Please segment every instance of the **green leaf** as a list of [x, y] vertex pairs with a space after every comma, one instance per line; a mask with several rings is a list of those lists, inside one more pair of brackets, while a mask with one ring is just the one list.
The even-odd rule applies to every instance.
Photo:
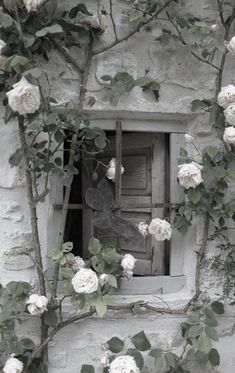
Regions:
[[23, 148], [19, 148], [21, 149], [18, 149], [11, 155], [9, 159], [9, 164], [10, 162], [11, 167], [14, 167], [19, 165], [23, 159], [25, 154], [25, 152]]
[[205, 332], [205, 330], [204, 329], [199, 337], [198, 342], [198, 346], [200, 351], [205, 353], [205, 354], [209, 353], [209, 352], [211, 349], [212, 345], [211, 341], [207, 336]]
[[96, 255], [100, 253], [101, 249], [101, 245], [99, 240], [93, 237], [92, 237], [89, 242], [89, 246], [88, 249], [91, 254]]
[[217, 314], [220, 314], [218, 315], [224, 314], [224, 307], [223, 303], [218, 301], [213, 301], [215, 302], [211, 303], [211, 307], [213, 311]]
[[57, 318], [55, 310], [51, 309], [48, 309], [48, 311], [45, 311], [43, 314], [43, 318], [45, 323], [50, 327], [56, 327], [57, 325]]
[[164, 355], [161, 356], [154, 361], [155, 367], [160, 370], [163, 370], [167, 368], [168, 366], [166, 359]]
[[150, 349], [151, 347], [151, 345], [144, 332], [145, 331], [141, 331], [141, 332], [132, 337], [131, 340], [134, 345], [138, 350], [142, 351], [146, 351]]
[[71, 281], [72, 277], [73, 279], [74, 273], [71, 268], [65, 267], [66, 268], [61, 268], [60, 271], [60, 273], [64, 279], [70, 279]]
[[149, 355], [154, 358], [159, 358], [163, 353], [163, 351], [161, 349], [157, 348], [152, 350], [149, 352]]
[[67, 253], [72, 251], [73, 249], [73, 242], [68, 241], [68, 242], [63, 243], [62, 248], [63, 253]]
[[197, 100], [193, 100], [191, 104], [191, 110], [194, 112], [200, 109], [205, 108], [209, 108], [207, 107], [211, 106], [211, 102], [207, 100], [203, 100], [195, 99]]
[[108, 284], [112, 287], [117, 288], [117, 280], [115, 276], [110, 274], [108, 276]]
[[37, 68], [37, 67], [30, 69], [24, 72], [23, 74], [24, 76], [31, 75], [33, 78], [38, 79], [41, 75], [42, 72], [41, 69]]
[[62, 33], [63, 31], [62, 27], [58, 24], [54, 24], [54, 25], [49, 26], [42, 29], [38, 31], [37, 31], [35, 35], [38, 37], [43, 37], [47, 35], [48, 34]]
[[177, 355], [171, 352], [169, 352], [165, 354], [165, 357], [169, 366], [173, 368], [176, 368], [178, 363], [179, 358], [178, 357]]
[[8, 14], [4, 13], [2, 9], [0, 11], [0, 27], [7, 28], [11, 27], [13, 23], [13, 21], [12, 17]]
[[209, 359], [208, 353], [203, 352], [199, 350], [197, 350], [195, 354], [195, 357], [198, 362], [202, 364], [206, 364], [208, 361], [208, 357]]
[[209, 353], [209, 360], [212, 366], [218, 366], [220, 363], [220, 356], [217, 350], [213, 348]]
[[190, 201], [191, 202], [195, 205], [200, 201], [201, 197], [201, 195], [200, 190], [196, 189], [190, 188], [187, 193], [187, 195]]
[[28, 58], [27, 58], [23, 56], [17, 55], [13, 57], [10, 62], [10, 66], [14, 68], [17, 65], [26, 65], [28, 62], [29, 64], [29, 62]]
[[24, 338], [20, 340], [20, 342], [22, 346], [23, 349], [33, 349], [35, 345], [35, 344], [31, 339], [27, 338]]
[[109, 75], [104, 75], [100, 78], [105, 81], [111, 81], [112, 79], [113, 78]]
[[107, 340], [108, 347], [109, 345], [109, 350], [113, 353], [121, 353], [119, 352], [123, 351], [124, 347], [124, 341], [118, 338], [118, 337], [115, 337], [111, 338], [108, 342]]
[[91, 365], [82, 365], [80, 372], [83, 373], [95, 373], [95, 370], [93, 366]]
[[213, 340], [216, 341], [218, 341], [219, 338], [218, 337], [216, 329], [212, 328], [214, 327], [206, 326], [205, 329], [205, 331], [208, 337]]
[[198, 337], [201, 333], [202, 332], [202, 328], [201, 327], [197, 325], [193, 325], [188, 331], [187, 334], [190, 338], [194, 338]]
[[127, 355], [132, 356], [135, 360], [136, 364], [140, 370], [141, 369], [142, 369], [144, 365], [144, 360], [142, 354], [136, 349], [128, 349], [126, 353]]
[[104, 316], [107, 311], [107, 305], [103, 299], [104, 298], [98, 297], [97, 297], [95, 301], [95, 305], [98, 316], [101, 318]]
[[104, 272], [105, 264], [101, 256], [101, 259], [100, 256], [93, 256], [91, 259], [91, 263], [94, 270], [99, 273], [103, 273]]

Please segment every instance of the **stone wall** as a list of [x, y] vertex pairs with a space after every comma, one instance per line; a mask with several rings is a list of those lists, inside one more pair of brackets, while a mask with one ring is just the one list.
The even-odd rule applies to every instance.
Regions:
[[[167, 120], [181, 119], [188, 123], [188, 132], [195, 137], [198, 143], [204, 146], [213, 143], [213, 133], [204, 115], [192, 115], [190, 108], [191, 100], [198, 98], [207, 98], [212, 96], [216, 76], [209, 66], [201, 64], [186, 53], [182, 47], [171, 44], [162, 48], [156, 39], [161, 33], [161, 28], [155, 24], [148, 33], [142, 31], [132, 38], [105, 54], [99, 54], [94, 61], [89, 79], [88, 88], [90, 94], [96, 98], [96, 103], [92, 108], [93, 115], [98, 117], [148, 119], [154, 120], [157, 127], [158, 119]], [[98, 364], [101, 353], [101, 344], [114, 335], [126, 338], [144, 329], [154, 345], [165, 348], [172, 348], [179, 352], [181, 348], [180, 324], [185, 317], [167, 316], [151, 313], [133, 316], [129, 313], [120, 311], [113, 314], [108, 314], [104, 319], [90, 318], [88, 321], [77, 323], [62, 330], [50, 344], [50, 373], [77, 373], [82, 363], [90, 363]], [[1, 159], [0, 170], [0, 281], [4, 284], [11, 280], [24, 280], [35, 284], [35, 273], [31, 260], [21, 254], [22, 247], [30, 247], [31, 243], [28, 212], [22, 170], [9, 167], [8, 160], [18, 142], [17, 130], [14, 122], [6, 125], [2, 122], [0, 126]], [[150, 75], [162, 83], [159, 103], [150, 95], [137, 88], [121, 100], [117, 107], [111, 107], [107, 102], [103, 102], [99, 82], [102, 75], [124, 70], [132, 73], [135, 77], [143, 75], [146, 69], [150, 70]], [[186, 277], [186, 286], [181, 292], [174, 294], [162, 294], [162, 298], [175, 308], [188, 302], [193, 293], [196, 251], [201, 242], [203, 225], [196, 220], [191, 232], [194, 238], [186, 247], [184, 255], [184, 273]], [[52, 88], [56, 99], [62, 101], [77, 97], [79, 89], [79, 78], [71, 65], [65, 63], [55, 51], [52, 56], [53, 62], [46, 67], [54, 77]], [[221, 357], [221, 365], [213, 370], [208, 367], [204, 372], [233, 373], [235, 364], [234, 352], [235, 336], [234, 332], [235, 323], [232, 311], [229, 306], [225, 316], [221, 316], [219, 333], [221, 337], [218, 346]], [[188, 0], [184, 11], [190, 10], [195, 15], [204, 13], [207, 22], [214, 23], [219, 19], [216, 13], [214, 0]], [[44, 206], [39, 208], [41, 238], [44, 254], [48, 248], [48, 233], [53, 215], [50, 197]], [[128, 30], [122, 10], [128, 4], [128, 0], [117, 1], [113, 2], [118, 34], [123, 36]], [[204, 278], [203, 286], [212, 296], [221, 292], [221, 279], [217, 279], [207, 266], [203, 274]], [[145, 299], [156, 305], [161, 304], [156, 293], [149, 297], [144, 294], [140, 296], [113, 296], [113, 302], [118, 303]], [[234, 83], [234, 57], [229, 57], [223, 84]], [[110, 21], [107, 16], [108, 27], [102, 36], [98, 47], [113, 40]], [[208, 265], [216, 250], [214, 243], [209, 245], [207, 251]], [[33, 322], [32, 318], [24, 322], [24, 330], [20, 329], [19, 334], [29, 330]], [[192, 368], [194, 373], [201, 372], [201, 368]], [[108, 0], [101, 3], [107, 8]], [[67, 314], [73, 313], [68, 305]], [[70, 0], [71, 6], [77, 2]], [[64, 6], [64, 2], [60, 0], [60, 5]], [[96, 1], [89, 1], [93, 6]], [[9, 252], [17, 255], [8, 256]], [[33, 337], [37, 338], [34, 330]]]

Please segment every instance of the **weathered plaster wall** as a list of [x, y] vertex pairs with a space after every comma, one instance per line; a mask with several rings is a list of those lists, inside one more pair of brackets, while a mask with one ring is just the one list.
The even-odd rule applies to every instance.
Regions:
[[[213, 70], [187, 55], [181, 46], [167, 46], [162, 48], [156, 38], [161, 32], [161, 28], [155, 25], [147, 35], [142, 31], [131, 40], [122, 44], [106, 54], [97, 56], [93, 63], [88, 85], [90, 95], [95, 96], [96, 102], [92, 109], [95, 113], [106, 112], [114, 118], [120, 117], [148, 118], [150, 112], [152, 119], [160, 117], [167, 119], [181, 118], [188, 123], [188, 132], [196, 138], [199, 144], [205, 146], [213, 142], [213, 134], [204, 115], [191, 116], [190, 103], [195, 98], [212, 97], [216, 77]], [[134, 316], [124, 312], [119, 312], [100, 320], [93, 318], [83, 323], [78, 323], [62, 330], [50, 344], [50, 373], [77, 373], [81, 364], [92, 362], [97, 365], [101, 352], [101, 344], [114, 335], [125, 338], [144, 329], [155, 345], [165, 348], [173, 348], [177, 351], [181, 349], [180, 324], [185, 317], [148, 314]], [[0, 170], [0, 281], [5, 284], [11, 280], [24, 280], [35, 284], [35, 273], [32, 263], [27, 257], [20, 255], [21, 248], [25, 246], [30, 247], [30, 236], [29, 219], [23, 179], [21, 169], [9, 168], [8, 159], [18, 142], [17, 131], [14, 123], [5, 125], [1, 121], [0, 128], [1, 159]], [[135, 88], [129, 96], [124, 97], [115, 109], [102, 101], [102, 92], [98, 83], [102, 75], [124, 70], [139, 76], [144, 74], [146, 68], [151, 70], [150, 75], [161, 82], [161, 95], [158, 103], [151, 95], [143, 93], [141, 89]], [[175, 308], [186, 303], [193, 293], [196, 251], [202, 239], [202, 223], [197, 221], [191, 231], [191, 236], [184, 254], [184, 273], [186, 277], [186, 285], [184, 290], [176, 294], [166, 294], [161, 297]], [[79, 79], [72, 67], [64, 62], [55, 51], [52, 57], [53, 63], [45, 67], [54, 77], [52, 88], [56, 98], [63, 102], [78, 95], [79, 87]], [[211, 373], [233, 373], [235, 364], [234, 355], [235, 336], [234, 331], [235, 323], [233, 311], [228, 307], [228, 313], [220, 319], [220, 332], [221, 338], [218, 344], [218, 349], [221, 354], [221, 365], [213, 370], [208, 367], [204, 372]], [[185, 10], [189, 9], [195, 15], [204, 13], [208, 22], [215, 23], [215, 0], [188, 0]], [[47, 249], [48, 233], [53, 225], [53, 211], [49, 199], [44, 206], [39, 208], [42, 245], [45, 253]], [[114, 2], [115, 15], [118, 33], [122, 36], [128, 31], [122, 9], [129, 2], [124, 0]], [[212, 295], [220, 292], [221, 281], [208, 271], [209, 262], [203, 274], [205, 281], [203, 287]], [[113, 301], [118, 303], [142, 299], [146, 299], [154, 304], [160, 304], [157, 295], [147, 296], [114, 296]], [[234, 83], [234, 57], [229, 57], [223, 84]], [[108, 30], [102, 36], [99, 46], [114, 39], [107, 16]], [[209, 244], [207, 252], [208, 259], [215, 254], [215, 244]], [[32, 318], [23, 323], [26, 331], [33, 322]], [[31, 328], [31, 334], [36, 338], [36, 330]], [[194, 368], [193, 373], [199, 373], [202, 369]], [[10, 252], [18, 254], [13, 256], [5, 255]], [[77, 2], [70, 0], [71, 6]], [[73, 312], [68, 307], [67, 314]], [[107, 6], [107, 1], [102, 2]]]

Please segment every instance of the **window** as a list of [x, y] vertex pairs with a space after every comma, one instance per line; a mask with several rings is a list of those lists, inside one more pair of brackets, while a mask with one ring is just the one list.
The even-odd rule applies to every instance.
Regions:
[[[180, 147], [184, 145], [185, 122], [168, 123], [170, 121], [144, 121], [122, 120], [122, 161], [125, 171], [122, 177], [121, 200], [121, 213], [124, 218], [135, 224], [141, 221], [150, 222], [152, 218], [169, 216], [171, 205], [182, 201], [182, 192], [178, 185], [176, 177], [177, 171], [177, 159]], [[149, 237], [143, 241], [129, 241], [116, 235], [109, 229], [101, 229], [94, 226], [93, 221], [93, 212], [84, 203], [84, 193], [91, 185], [90, 178], [87, 178], [85, 170], [81, 170], [81, 175], [75, 180], [71, 194], [70, 207], [67, 224], [66, 240], [70, 239], [75, 242], [76, 255], [84, 255], [90, 237], [94, 235], [102, 241], [109, 242], [119, 246], [123, 252], [131, 252], [138, 260], [135, 273], [136, 277], [130, 282], [123, 282], [121, 292], [125, 294], [152, 294], [162, 288], [164, 292], [177, 291], [184, 286], [183, 267], [184, 241], [178, 233], [174, 231], [171, 242], [157, 242]], [[92, 120], [92, 125], [104, 128], [108, 132], [109, 143], [103, 154], [98, 159], [107, 165], [112, 156], [116, 156], [116, 132], [117, 120]], [[54, 223], [59, 220], [61, 202], [56, 194], [54, 201]], [[114, 190], [115, 183], [110, 182]]]

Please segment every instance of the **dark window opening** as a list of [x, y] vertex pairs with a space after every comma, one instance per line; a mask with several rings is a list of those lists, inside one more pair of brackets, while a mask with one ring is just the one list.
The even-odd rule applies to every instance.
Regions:
[[[122, 207], [121, 216], [134, 224], [138, 224], [141, 220], [149, 223], [152, 219], [157, 217], [162, 218], [169, 216], [170, 212], [168, 205], [170, 201], [170, 180], [169, 172], [170, 168], [169, 159], [169, 135], [167, 134], [132, 132], [122, 132], [122, 139], [123, 144], [122, 153], [122, 161], [125, 171], [122, 177], [121, 201]], [[99, 181], [105, 176], [105, 172], [104, 168], [100, 166], [96, 171], [98, 175], [98, 180], [92, 180], [92, 174], [91, 169], [94, 168], [94, 162], [89, 161], [84, 164], [77, 162], [76, 166], [79, 170], [79, 174], [75, 176], [72, 186], [69, 204], [76, 206], [69, 209], [67, 218], [65, 236], [65, 241], [72, 241], [74, 245], [73, 253], [85, 258], [87, 255], [87, 247], [89, 238], [93, 235], [99, 239], [105, 244], [112, 244], [120, 248], [122, 253], [129, 252], [138, 259], [135, 274], [136, 276], [151, 275], [169, 275], [169, 261], [170, 245], [168, 241], [162, 242], [156, 242], [150, 236], [145, 240], [144, 244], [134, 245], [121, 237], [117, 237], [112, 231], [108, 230], [95, 228], [92, 224], [92, 212], [84, 202], [84, 196], [88, 187], [92, 186], [96, 187]], [[103, 153], [97, 156], [97, 160], [107, 165], [112, 157], [115, 157], [115, 131], [108, 131], [107, 135], [109, 142]], [[68, 162], [68, 152], [65, 152], [64, 160], [65, 164]], [[109, 181], [109, 182], [115, 194], [115, 182]], [[69, 142], [65, 142], [65, 148], [69, 148]]]

